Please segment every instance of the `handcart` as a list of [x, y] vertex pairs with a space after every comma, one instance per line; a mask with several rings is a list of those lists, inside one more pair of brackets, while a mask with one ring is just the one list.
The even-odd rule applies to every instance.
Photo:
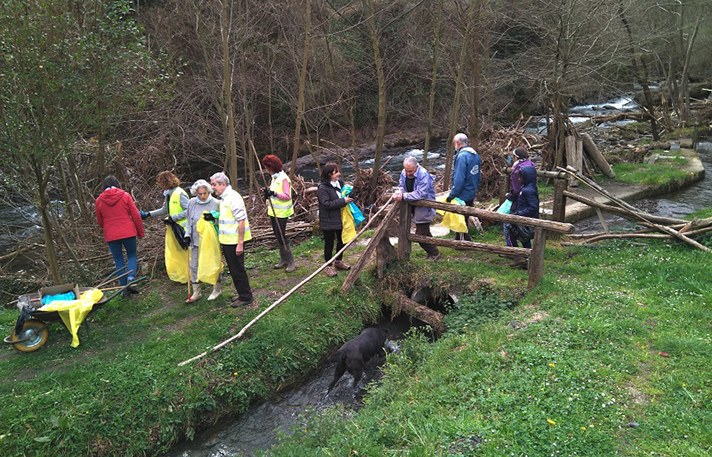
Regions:
[[[8, 344], [12, 344], [15, 349], [22, 352], [33, 352], [41, 348], [47, 342], [49, 335], [49, 323], [62, 322], [60, 311], [43, 311], [39, 310], [43, 305], [41, 300], [43, 296], [74, 292], [75, 297], [79, 298], [82, 293], [95, 289], [102, 290], [98, 287], [82, 287], [72, 284], [67, 284], [43, 288], [34, 293], [19, 296], [17, 305], [20, 312], [17, 322], [10, 335], [2, 340]], [[90, 314], [121, 294], [128, 288], [145, 279], [145, 276], [134, 280], [124, 286], [109, 288], [101, 291], [111, 291], [110, 295], [104, 294], [101, 299], [93, 304]], [[86, 320], [83, 325], [88, 336], [89, 330]]]

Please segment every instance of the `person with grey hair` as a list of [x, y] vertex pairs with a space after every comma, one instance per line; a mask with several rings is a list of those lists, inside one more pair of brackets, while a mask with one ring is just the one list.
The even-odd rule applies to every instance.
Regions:
[[[453, 168], [451, 191], [445, 201], [449, 202], [456, 198], [458, 198], [464, 202], [466, 206], [473, 206], [476, 194], [479, 186], [481, 174], [481, 159], [478, 153], [474, 149], [469, 146], [469, 138], [463, 133], [457, 133], [453, 139], [453, 145], [456, 151], [456, 155]], [[456, 234], [456, 240], [472, 241], [468, 232]]]
[[[249, 223], [244, 202], [240, 194], [231, 187], [229, 179], [224, 173], [220, 172], [211, 176], [210, 181], [214, 192], [220, 199], [218, 224], [219, 230], [218, 236], [237, 295], [231, 304], [232, 307], [246, 306], [252, 303], [253, 296], [248, 277], [244, 264], [244, 243], [252, 239]], [[204, 219], [211, 221], [217, 220], [214, 215], [208, 213], [204, 215]]]
[[[211, 213], [219, 210], [219, 201], [211, 196], [211, 185], [205, 180], [199, 179], [192, 185], [190, 190], [193, 197], [189, 201], [187, 207], [187, 221], [185, 233], [185, 237], [189, 244], [190, 248], [190, 277], [193, 293], [185, 303], [191, 303], [201, 298], [201, 284], [198, 280], [198, 268], [200, 237], [197, 225], [205, 213]], [[219, 280], [216, 280], [208, 300], [215, 300], [221, 293]], [[221, 255], [218, 245], [214, 254], [218, 259]]]
[[[427, 199], [430, 200], [435, 200], [435, 194], [433, 176], [424, 168], [420, 165], [415, 157], [409, 156], [404, 159], [403, 165], [403, 169], [400, 176], [398, 192], [394, 195], [394, 200], [399, 201], [407, 201]], [[433, 208], [419, 207], [412, 206], [412, 211], [417, 235], [432, 237], [430, 230], [430, 223], [434, 220], [436, 212]], [[436, 245], [425, 243], [419, 243], [427, 255], [428, 260], [436, 261], [440, 259], [441, 255]]]

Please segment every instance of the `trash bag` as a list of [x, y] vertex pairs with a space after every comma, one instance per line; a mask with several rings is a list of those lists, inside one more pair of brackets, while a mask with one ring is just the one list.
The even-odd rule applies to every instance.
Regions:
[[505, 199], [505, 200], [500, 206], [497, 211], [497, 213], [504, 214], [509, 214], [511, 213], [512, 201], [508, 199]]
[[355, 225], [354, 218], [348, 205], [340, 209], [342, 224], [342, 234], [341, 238], [343, 243], [347, 243], [357, 236]]
[[[443, 216], [442, 226], [447, 228], [452, 231], [460, 233], [467, 233], [468, 229], [466, 223], [465, 216], [460, 214], [447, 212], [442, 210], [436, 210], [437, 213]], [[464, 202], [458, 198], [454, 198], [451, 203], [462, 205], [464, 205]], [[444, 203], [447, 196], [444, 195], [436, 200]]]
[[168, 220], [171, 230], [173, 234], [176, 238], [178, 243], [183, 250], [188, 249], [190, 243], [185, 240], [185, 230], [181, 225], [174, 221], [169, 216]]
[[512, 230], [514, 237], [518, 240], [522, 242], [526, 242], [533, 239], [535, 231], [535, 227], [520, 226], [516, 225], [512, 225]]
[[72, 335], [72, 341], [71, 346], [76, 348], [79, 344], [78, 329], [88, 313], [93, 309], [93, 305], [102, 299], [103, 295], [102, 291], [98, 289], [91, 289], [81, 294], [79, 298], [75, 300], [59, 300], [43, 306], [37, 310], [42, 311], [57, 311], [63, 322]]
[[201, 217], [195, 226], [199, 236], [198, 268], [196, 281], [202, 282], [213, 285], [217, 283], [219, 275], [222, 272], [223, 268], [220, 246], [214, 224], [205, 220]]
[[168, 275], [171, 280], [183, 284], [187, 283], [189, 271], [189, 254], [178, 241], [172, 230], [167, 229], [165, 236], [165, 262]]
[[365, 220], [365, 218], [362, 213], [361, 211], [355, 203], [351, 202], [348, 206], [349, 207], [353, 217], [355, 225], [357, 226]]

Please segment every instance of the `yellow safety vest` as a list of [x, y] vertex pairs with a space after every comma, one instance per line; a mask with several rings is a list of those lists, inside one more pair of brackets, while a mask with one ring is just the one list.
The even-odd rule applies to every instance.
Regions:
[[[239, 223], [236, 219], [231, 210], [232, 205], [236, 200], [244, 209], [244, 202], [240, 194], [232, 189], [221, 196], [219, 223], [219, 243], [226, 245], [237, 245], [239, 241], [238, 236], [238, 229]], [[245, 217], [245, 228], [243, 241], [247, 241], [252, 239], [251, 233], [249, 225], [249, 221]]]
[[[182, 212], [186, 210], [182, 207], [180, 203], [181, 195], [187, 195], [185, 191], [181, 187], [177, 187], [171, 194], [169, 201], [169, 215], [173, 216]], [[185, 229], [188, 219], [184, 218], [177, 221], [175, 221]]]
[[268, 205], [267, 211], [269, 216], [280, 218], [286, 218], [290, 216], [294, 213], [293, 209], [293, 205], [291, 197], [291, 182], [285, 172], [283, 171], [279, 173], [277, 177], [272, 179], [270, 186], [270, 189], [276, 193], [283, 193], [283, 183], [286, 179], [290, 184], [290, 199], [286, 201], [279, 199], [275, 196], [270, 197], [271, 205]]

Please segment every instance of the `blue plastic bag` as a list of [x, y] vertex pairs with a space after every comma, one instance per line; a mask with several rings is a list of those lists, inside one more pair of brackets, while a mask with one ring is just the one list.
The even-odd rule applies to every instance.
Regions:
[[[354, 219], [355, 226], [357, 226], [366, 219], [365, 218], [361, 211], [355, 203], [351, 202], [348, 205]], [[348, 196], [353, 190], [353, 186], [349, 185], [344, 185], [344, 186], [341, 192], [341, 196], [344, 197]]]

